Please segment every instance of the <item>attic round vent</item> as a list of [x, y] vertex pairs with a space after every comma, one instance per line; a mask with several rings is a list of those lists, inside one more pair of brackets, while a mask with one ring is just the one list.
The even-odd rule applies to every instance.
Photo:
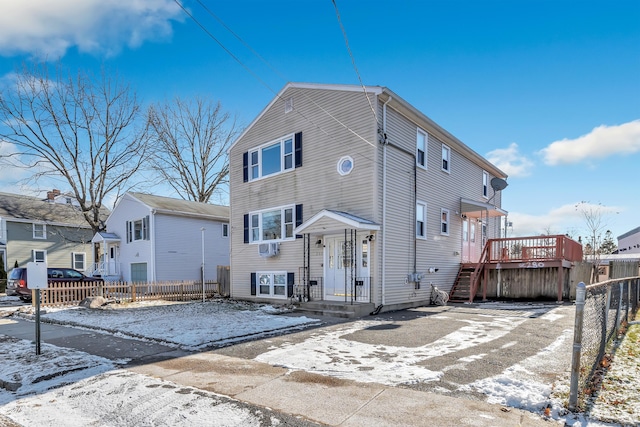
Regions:
[[337, 168], [338, 173], [343, 176], [348, 174], [352, 171], [354, 166], [354, 162], [352, 158], [349, 156], [344, 156], [338, 161]]

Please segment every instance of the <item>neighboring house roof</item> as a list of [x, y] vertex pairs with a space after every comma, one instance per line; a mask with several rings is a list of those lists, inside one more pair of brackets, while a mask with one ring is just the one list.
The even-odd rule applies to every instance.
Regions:
[[633, 235], [637, 233], [640, 233], [640, 227], [637, 227], [619, 236], [618, 237], [617, 239], [620, 240]]
[[346, 212], [325, 209], [319, 212], [307, 221], [299, 226], [294, 231], [295, 234], [311, 233], [318, 233], [325, 234], [331, 231], [343, 230], [348, 228], [353, 229], [375, 231], [380, 229], [379, 225], [371, 221]]
[[[229, 152], [272, 106], [276, 102], [281, 101], [285, 98], [284, 93], [291, 88], [355, 92], [356, 91], [370, 93], [377, 96], [391, 108], [395, 109], [416, 122], [419, 126], [428, 128], [427, 130], [447, 143], [455, 150], [473, 160], [495, 176], [507, 179], [507, 174], [486, 159], [443, 128], [402, 98], [386, 87], [380, 86], [364, 86], [331, 84], [297, 83], [293, 82], [287, 84], [273, 99], [240, 135], [229, 148]], [[328, 107], [315, 104], [322, 110]], [[326, 111], [331, 118], [331, 111]]]
[[114, 233], [102, 232], [97, 232], [92, 239], [92, 243], [107, 242], [118, 242], [121, 240], [119, 236], [118, 235]]
[[229, 206], [224, 206], [186, 200], [172, 198], [135, 192], [128, 192], [129, 195], [159, 213], [182, 216], [203, 217], [208, 217], [223, 221], [229, 221]]
[[8, 221], [21, 222], [33, 222], [44, 223], [54, 225], [79, 227], [82, 228], [90, 228], [90, 227], [79, 208], [70, 204], [54, 203], [48, 201], [41, 198], [0, 192], [0, 217]]

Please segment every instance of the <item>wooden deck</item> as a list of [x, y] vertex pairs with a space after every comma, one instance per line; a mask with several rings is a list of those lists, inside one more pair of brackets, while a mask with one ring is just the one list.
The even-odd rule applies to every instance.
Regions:
[[488, 297], [521, 299], [556, 298], [558, 302], [569, 297], [570, 277], [569, 272], [574, 264], [583, 260], [582, 245], [564, 235], [554, 235], [552, 236], [542, 236], [490, 239], [485, 246], [478, 263], [462, 264], [458, 276], [450, 293], [450, 301], [473, 302], [480, 290], [484, 301]]

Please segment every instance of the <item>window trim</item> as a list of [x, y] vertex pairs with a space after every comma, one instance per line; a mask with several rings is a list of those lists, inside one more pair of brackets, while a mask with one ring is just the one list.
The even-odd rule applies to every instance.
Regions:
[[[42, 262], [46, 263], [47, 261], [47, 250], [45, 249], [33, 249], [32, 252], [32, 256], [33, 262]], [[38, 261], [36, 255], [36, 253], [43, 253], [43, 261]]]
[[[32, 238], [34, 239], [41, 240], [45, 240], [47, 239], [47, 235], [46, 224], [44, 223], [32, 223]], [[37, 226], [41, 226], [42, 228], [40, 236], [39, 234], [38, 236], [36, 228]]]
[[488, 189], [489, 185], [489, 173], [483, 170], [482, 173], [482, 196], [487, 199], [489, 198], [488, 193], [489, 193]]
[[[288, 275], [288, 271], [256, 271], [256, 297], [267, 297], [272, 298], [287, 299]], [[269, 293], [261, 293], [260, 275], [269, 275], [270, 277], [269, 289]], [[284, 289], [284, 294], [278, 294], [274, 293], [276, 285], [274, 282], [274, 277], [278, 275], [284, 276], [284, 284], [277, 284], [278, 287], [282, 286]]]
[[440, 230], [440, 234], [442, 235], [449, 236], [450, 234], [450, 213], [449, 209], [441, 208], [440, 225], [441, 223]]
[[[296, 167], [295, 155], [296, 149], [296, 144], [295, 133], [291, 133], [279, 138], [275, 139], [263, 144], [248, 151], [248, 181], [255, 181], [266, 178], [271, 177], [294, 170]], [[264, 149], [276, 145], [279, 144], [280, 152], [279, 161], [280, 159], [280, 170], [266, 175], [263, 174], [263, 161], [262, 157]], [[286, 142], [290, 141], [291, 152], [285, 152]], [[286, 169], [286, 158], [290, 157], [290, 166]], [[257, 168], [257, 177], [254, 178], [253, 173], [254, 167]], [[253, 162], [253, 154], [257, 154], [255, 165]]]
[[[71, 255], [72, 259], [71, 264], [71, 268], [80, 271], [85, 271], [86, 269], [86, 252], [72, 252]], [[81, 268], [76, 265], [76, 255], [81, 255], [82, 257], [82, 266]]]
[[[428, 133], [422, 129], [418, 127], [416, 135], [416, 166], [426, 170], [429, 168], [427, 166], [428, 162], [428, 152], [429, 140]], [[422, 149], [420, 149], [420, 135], [424, 135], [424, 140], [423, 138], [424, 143]], [[423, 155], [422, 164], [420, 161], [420, 151], [424, 152]]]
[[[415, 214], [415, 235], [416, 239], [421, 239], [426, 240], [427, 236], [427, 203], [420, 201], [416, 201]], [[422, 234], [419, 234], [418, 227], [418, 206], [422, 206], [423, 208], [422, 220], [423, 230]]]
[[222, 237], [224, 238], [228, 238], [229, 236], [229, 224], [227, 223], [222, 223]]
[[[248, 213], [249, 223], [249, 244], [271, 243], [294, 240], [297, 239], [293, 231], [297, 225], [296, 210], [296, 205], [293, 204], [253, 211]], [[281, 217], [280, 228], [280, 238], [272, 239], [263, 239], [264, 234], [263, 225], [263, 214], [266, 212], [278, 211], [279, 209]], [[286, 212], [289, 208], [291, 211], [291, 222], [285, 222]], [[291, 225], [291, 236], [286, 236], [286, 231], [287, 225]], [[258, 221], [257, 226], [254, 226], [253, 220], [254, 216], [258, 216]], [[254, 230], [257, 230], [258, 237], [260, 238], [254, 241]]]
[[[451, 149], [447, 145], [443, 143], [442, 146], [442, 162], [441, 167], [442, 171], [446, 172], [447, 173], [451, 173]], [[445, 151], [446, 153], [446, 159], [445, 156]], [[445, 161], [446, 163], [446, 169], [445, 166]]]
[[[126, 221], [126, 242], [129, 243], [140, 241], [150, 240], [150, 217], [148, 214], [147, 216], [137, 219], [129, 221]], [[136, 238], [136, 223], [140, 223], [140, 238]]]

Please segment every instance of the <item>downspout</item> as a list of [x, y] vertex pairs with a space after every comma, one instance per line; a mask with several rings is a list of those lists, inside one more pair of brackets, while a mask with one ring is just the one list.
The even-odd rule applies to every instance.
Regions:
[[156, 256], [155, 225], [155, 219], [156, 209], [151, 210], [149, 229], [150, 227], [149, 233], [151, 248], [151, 260], [152, 266], [151, 270], [152, 274], [152, 282], [156, 283]]
[[382, 221], [382, 249], [381, 253], [382, 259], [382, 268], [381, 289], [382, 295], [381, 302], [381, 306], [385, 305], [386, 301], [386, 224], [387, 191], [387, 148], [388, 142], [386, 136], [387, 105], [392, 99], [390, 95], [388, 99], [383, 105], [383, 138], [382, 142], [383, 146], [383, 192]]

